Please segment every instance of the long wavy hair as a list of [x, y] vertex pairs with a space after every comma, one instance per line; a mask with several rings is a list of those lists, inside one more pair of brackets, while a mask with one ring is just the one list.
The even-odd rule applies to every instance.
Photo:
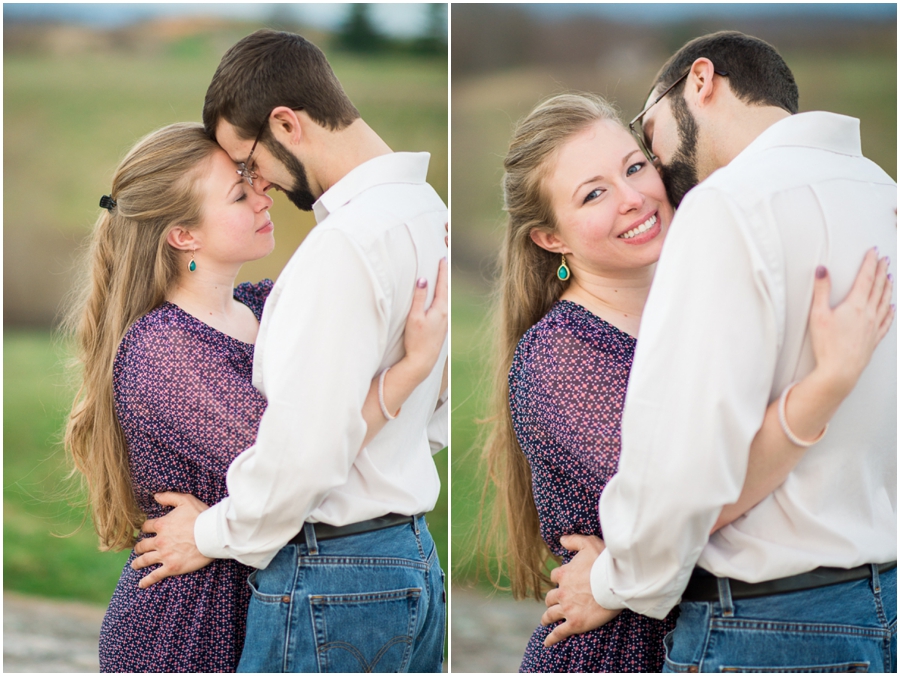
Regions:
[[[490, 414], [482, 452], [485, 474], [478, 548], [489, 562], [492, 558], [499, 563], [500, 574], [508, 574], [514, 598], [531, 595], [540, 600], [550, 584], [546, 566], [552, 555], [541, 537], [539, 520], [533, 496], [530, 467], [515, 435], [510, 411], [508, 376], [516, 347], [525, 332], [545, 315], [569, 285], [556, 277], [561, 257], [538, 246], [531, 239], [532, 230], [555, 231], [557, 226], [550, 199], [543, 188], [543, 182], [552, 168], [557, 151], [566, 141], [598, 120], [619, 121], [615, 108], [599, 96], [583, 93], [556, 95], [541, 103], [516, 126], [504, 163], [503, 189], [507, 222], [500, 258], [500, 273], [494, 299], [495, 343], [492, 353], [492, 386], [490, 390]], [[490, 518], [484, 518], [484, 507], [489, 495], [493, 495]]]
[[168, 232], [177, 225], [189, 229], [200, 225], [202, 201], [196, 188], [202, 168], [219, 147], [205, 135], [201, 124], [179, 122], [154, 132], [139, 141], [121, 162], [113, 177], [111, 195], [117, 205], [111, 210], [103, 210], [94, 227], [83, 266], [83, 279], [73, 292], [63, 324], [63, 332], [74, 337], [79, 385], [65, 430], [64, 444], [73, 464], [72, 476], [80, 474], [87, 489], [93, 521], [103, 551], [130, 548], [144, 517], [137, 504], [130, 478], [128, 448], [115, 410], [113, 394], [113, 365], [118, 346], [132, 323], [162, 303], [179, 274], [178, 252], [166, 242]]

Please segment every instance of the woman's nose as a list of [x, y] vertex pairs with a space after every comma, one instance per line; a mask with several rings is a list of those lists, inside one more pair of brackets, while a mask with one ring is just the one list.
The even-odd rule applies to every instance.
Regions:
[[644, 195], [626, 182], [622, 184], [621, 193], [622, 198], [621, 203], [621, 211], [626, 212], [638, 208], [642, 206], [645, 198]]

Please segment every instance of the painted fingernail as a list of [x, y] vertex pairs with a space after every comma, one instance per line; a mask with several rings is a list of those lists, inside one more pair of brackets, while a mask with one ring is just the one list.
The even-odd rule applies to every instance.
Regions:
[[816, 277], [817, 279], [821, 279], [825, 278], [827, 274], [827, 270], [825, 266], [818, 266], [816, 269]]
[[416, 284], [417, 288], [423, 288], [427, 287], [427, 283], [428, 283], [426, 278], [422, 277], [417, 280]]
[[887, 265], [890, 265], [890, 257], [888, 256], [886, 256], [885, 259], [884, 259]]
[[891, 273], [887, 273], [887, 278], [889, 282], [893, 283], [893, 277]]

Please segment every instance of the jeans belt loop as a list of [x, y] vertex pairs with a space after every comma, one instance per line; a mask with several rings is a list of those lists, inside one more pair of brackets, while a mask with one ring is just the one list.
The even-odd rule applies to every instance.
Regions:
[[724, 617], [733, 617], [734, 611], [730, 582], [729, 578], [717, 578], [718, 585], [719, 599], [720, 604], [721, 604]]
[[414, 516], [410, 517], [412, 518], [412, 525], [416, 536], [420, 536], [420, 530], [418, 522], [418, 517], [414, 515]]
[[318, 546], [315, 531], [314, 524], [307, 521], [304, 525], [304, 533], [306, 541], [308, 555], [313, 556], [318, 555]]
[[877, 564], [870, 564], [871, 569], [872, 573], [872, 578], [873, 590], [875, 594], [880, 594], [881, 588], [880, 580], [880, 576]]

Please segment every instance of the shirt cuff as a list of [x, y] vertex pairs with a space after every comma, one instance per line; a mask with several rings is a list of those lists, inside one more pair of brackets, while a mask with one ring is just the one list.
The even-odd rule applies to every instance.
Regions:
[[608, 550], [604, 550], [595, 561], [591, 569], [590, 580], [592, 594], [596, 602], [604, 608], [611, 610], [618, 609], [623, 609], [627, 607], [625, 603], [614, 593], [610, 587], [607, 569], [609, 558]]
[[217, 559], [223, 559], [234, 558], [228, 554], [227, 548], [220, 543], [218, 524], [218, 513], [219, 503], [200, 513], [195, 522], [194, 535], [196, 545], [201, 554], [207, 557]]
[[281, 550], [281, 545], [265, 551], [238, 551], [233, 547], [222, 543], [224, 530], [220, 525], [224, 519], [220, 514], [221, 510], [226, 509], [224, 502], [220, 502], [201, 513], [195, 521], [194, 532], [195, 543], [201, 554], [210, 558], [219, 559], [231, 559], [236, 560], [245, 565], [264, 570]]

